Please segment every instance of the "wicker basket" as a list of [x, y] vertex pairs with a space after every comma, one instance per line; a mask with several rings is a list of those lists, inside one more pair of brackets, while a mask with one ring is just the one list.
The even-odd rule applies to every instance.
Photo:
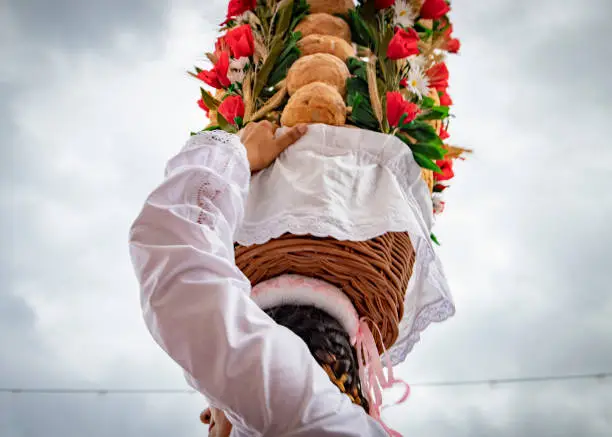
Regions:
[[[388, 233], [364, 242], [339, 241], [332, 238], [320, 238], [288, 234], [260, 245], [246, 246], [236, 245], [236, 264], [250, 280], [253, 286], [261, 282], [283, 274], [298, 274], [324, 280], [343, 290], [351, 300], [360, 316], [367, 318], [380, 329], [386, 348], [392, 347], [398, 336], [400, 323], [404, 310], [404, 299], [415, 261], [415, 254], [408, 233]], [[380, 352], [382, 352], [380, 341], [376, 338]]]

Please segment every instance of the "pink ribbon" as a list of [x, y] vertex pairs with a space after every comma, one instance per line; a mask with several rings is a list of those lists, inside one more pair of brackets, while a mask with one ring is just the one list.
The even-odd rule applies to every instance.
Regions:
[[360, 378], [363, 390], [370, 404], [370, 415], [380, 423], [388, 434], [392, 437], [403, 437], [400, 433], [388, 427], [381, 418], [382, 394], [383, 390], [390, 388], [398, 384], [404, 385], [405, 389], [404, 395], [394, 405], [398, 405], [404, 403], [410, 395], [410, 387], [405, 381], [395, 378], [390, 358], [386, 352], [382, 339], [382, 335], [378, 327], [374, 324], [380, 337], [385, 357], [385, 364], [387, 368], [387, 377], [385, 375], [376, 344], [372, 333], [367, 322], [367, 318], [360, 318], [358, 332], [356, 336], [355, 346], [356, 347]]

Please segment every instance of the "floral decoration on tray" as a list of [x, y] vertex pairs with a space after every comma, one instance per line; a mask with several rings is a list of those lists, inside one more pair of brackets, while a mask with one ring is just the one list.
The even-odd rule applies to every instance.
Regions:
[[352, 126], [396, 136], [410, 148], [432, 193], [435, 214], [445, 209], [440, 195], [454, 176], [452, 163], [468, 150], [448, 145], [451, 99], [449, 92], [449, 72], [445, 62], [446, 54], [459, 52], [461, 44], [453, 35], [453, 26], [448, 15], [451, 9], [450, 1], [444, 0], [317, 0], [231, 0], [214, 51], [206, 55], [212, 66], [206, 69], [196, 68], [190, 74], [204, 83], [198, 103], [210, 120], [208, 128], [236, 132], [249, 122], [266, 119], [283, 126], [291, 126], [301, 123], [321, 123], [339, 126]]

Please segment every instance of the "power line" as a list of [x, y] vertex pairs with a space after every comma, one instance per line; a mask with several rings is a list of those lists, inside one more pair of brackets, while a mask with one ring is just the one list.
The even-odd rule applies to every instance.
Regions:
[[[20, 388], [0, 387], [0, 393], [16, 395], [36, 394], [63, 395], [88, 395], [90, 394], [103, 396], [106, 395], [145, 395], [149, 394], [164, 395], [174, 394], [177, 395], [185, 395], [198, 393], [194, 390], [188, 389], [88, 389], [66, 388]], [[505, 385], [545, 382], [559, 382], [573, 380], [582, 380], [591, 379], [602, 380], [612, 377], [612, 372], [603, 372], [605, 373], [582, 374], [572, 375], [523, 377], [519, 378], [487, 379], [477, 380], [426, 382], [409, 384], [413, 387], [448, 387], [471, 386], [486, 385], [490, 386]]]

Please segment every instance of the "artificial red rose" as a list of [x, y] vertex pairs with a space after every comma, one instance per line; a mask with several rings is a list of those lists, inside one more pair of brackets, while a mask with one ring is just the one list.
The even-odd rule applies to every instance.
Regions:
[[375, 5], [376, 9], [380, 10], [381, 9], [385, 9], [395, 4], [395, 0], [375, 0]]
[[451, 53], [458, 53], [460, 49], [461, 45], [460, 40], [452, 37], [453, 29], [453, 24], [449, 22], [448, 18], [445, 17], [442, 21], [443, 21], [442, 26], [445, 27], [443, 34], [445, 41], [442, 49], [449, 51]]
[[429, 78], [429, 86], [439, 91], [445, 90], [448, 88], [449, 72], [446, 64], [442, 62], [435, 65], [429, 69], [426, 73]]
[[233, 58], [238, 59], [242, 57], [251, 57], [254, 53], [254, 39], [251, 27], [247, 24], [245, 24], [228, 31], [224, 38], [224, 42], [229, 46]]
[[210, 86], [217, 89], [221, 89], [229, 87], [231, 83], [227, 75], [229, 68], [229, 55], [226, 51], [219, 54], [217, 62], [210, 71], [202, 71], [196, 76]]
[[453, 105], [453, 102], [451, 98], [446, 91], [447, 90], [443, 90], [439, 92], [440, 104], [442, 106], [447, 106], [449, 107]]
[[245, 113], [245, 107], [244, 102], [241, 96], [232, 95], [225, 98], [219, 106], [218, 111], [229, 123], [236, 124], [235, 119], [237, 117], [243, 118]]
[[199, 107], [206, 112], [206, 116], [209, 117], [210, 117], [210, 111], [209, 109], [204, 102], [203, 99], [201, 99], [197, 101]]
[[460, 39], [452, 38], [445, 42], [443, 49], [446, 50], [451, 53], [458, 53], [461, 47]]
[[448, 186], [440, 184], [436, 184], [435, 186], [434, 184], [434, 192], [438, 192], [441, 193], [445, 191], [448, 187]]
[[402, 78], [400, 81], [400, 87], [405, 88], [409, 87], [408, 86], [408, 82], [407, 78]]
[[452, 179], [454, 176], [453, 167], [453, 163], [452, 159], [447, 159], [443, 160], [439, 160], [435, 162], [441, 170], [443, 172], [441, 173], [434, 172], [434, 179], [437, 181], [444, 181]]
[[440, 130], [440, 135], [439, 135], [441, 140], [445, 140], [449, 138], [450, 138], [450, 134], [448, 132], [443, 125]]
[[425, 19], [429, 19], [436, 20], [441, 18], [447, 14], [450, 10], [450, 7], [446, 1], [447, 0], [425, 0], [420, 13], [421, 18]]
[[252, 11], [256, 8], [257, 0], [231, 0], [228, 6], [227, 19], [226, 23], [233, 18], [238, 16], [248, 11]]
[[420, 40], [418, 33], [412, 28], [406, 30], [402, 28], [398, 27], [388, 46], [387, 55], [388, 58], [394, 60], [404, 59], [410, 56], [419, 54], [418, 44]]
[[386, 96], [386, 108], [388, 124], [392, 127], [397, 127], [403, 114], [407, 114], [404, 120], [404, 123], [410, 123], [415, 119], [420, 112], [419, 106], [411, 102], [405, 100], [401, 93], [397, 91], [393, 92], [388, 92]]

